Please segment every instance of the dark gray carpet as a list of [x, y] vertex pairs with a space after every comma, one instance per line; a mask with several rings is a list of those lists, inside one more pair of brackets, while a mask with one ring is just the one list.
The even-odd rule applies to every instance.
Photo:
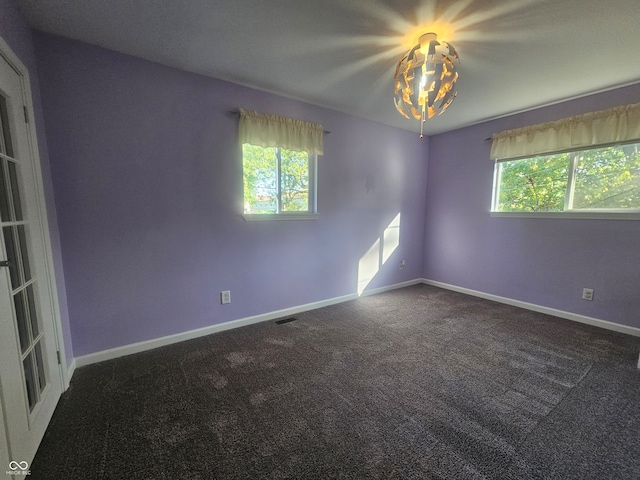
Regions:
[[640, 371], [636, 370], [640, 339], [424, 285], [418, 285], [296, 315], [299, 320], [279, 325], [270, 321], [78, 369], [67, 392], [63, 396], [31, 468], [33, 479], [390, 479], [640, 479]]

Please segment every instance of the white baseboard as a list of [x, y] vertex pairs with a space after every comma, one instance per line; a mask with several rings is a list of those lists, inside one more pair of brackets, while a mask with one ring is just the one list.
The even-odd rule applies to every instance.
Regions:
[[413, 285], [423, 283], [423, 279], [416, 279], [384, 287], [364, 291], [360, 294], [355, 293], [320, 301], [235, 320], [227, 322], [154, 339], [126, 345], [94, 353], [76, 357], [71, 365], [73, 369], [68, 376], [69, 380], [75, 368], [124, 356], [191, 339], [231, 329], [271, 320], [356, 299], [360, 297], [372, 295]]
[[[490, 300], [500, 303], [516, 306], [521, 308], [562, 318], [618, 332], [640, 337], [640, 328], [623, 325], [608, 321], [556, 309], [539, 305], [499, 296], [466, 288], [427, 279], [423, 279], [422, 283]], [[639, 369], [640, 367], [640, 358], [639, 360]]]

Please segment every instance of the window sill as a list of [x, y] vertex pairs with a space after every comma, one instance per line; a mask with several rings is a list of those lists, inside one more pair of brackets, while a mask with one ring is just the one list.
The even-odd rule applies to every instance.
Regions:
[[491, 217], [514, 218], [544, 218], [567, 219], [583, 219], [614, 220], [640, 220], [640, 210], [635, 209], [623, 212], [614, 210], [604, 211], [576, 211], [554, 212], [490, 212]]
[[320, 216], [316, 213], [304, 212], [291, 212], [293, 213], [269, 214], [243, 214], [243, 218], [247, 221], [271, 221], [294, 220], [316, 220]]

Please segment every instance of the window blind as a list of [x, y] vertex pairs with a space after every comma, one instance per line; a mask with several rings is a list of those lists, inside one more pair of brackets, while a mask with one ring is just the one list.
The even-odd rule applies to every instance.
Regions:
[[640, 103], [608, 109], [531, 126], [501, 132], [493, 135], [492, 140], [491, 159], [499, 161], [585, 149], [602, 146], [640, 141]]
[[252, 111], [240, 110], [239, 133], [240, 142], [265, 147], [279, 147], [296, 151], [303, 151], [323, 155], [323, 140], [324, 130], [321, 125], [294, 119], [273, 115], [262, 114]]

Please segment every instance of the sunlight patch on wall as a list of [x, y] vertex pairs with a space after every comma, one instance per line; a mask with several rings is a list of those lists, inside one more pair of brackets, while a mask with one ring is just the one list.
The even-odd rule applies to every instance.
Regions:
[[383, 253], [382, 264], [386, 263], [389, 258], [398, 247], [400, 240], [400, 212], [391, 222], [384, 231], [382, 249]]
[[401, 215], [399, 212], [388, 225], [385, 229], [382, 234], [359, 260], [357, 289], [358, 295], [361, 295], [364, 291], [398, 247], [400, 243], [400, 233]]
[[378, 272], [380, 267], [380, 239], [378, 238], [365, 254], [361, 258], [359, 261], [358, 274], [358, 294], [361, 294], [373, 279]]

